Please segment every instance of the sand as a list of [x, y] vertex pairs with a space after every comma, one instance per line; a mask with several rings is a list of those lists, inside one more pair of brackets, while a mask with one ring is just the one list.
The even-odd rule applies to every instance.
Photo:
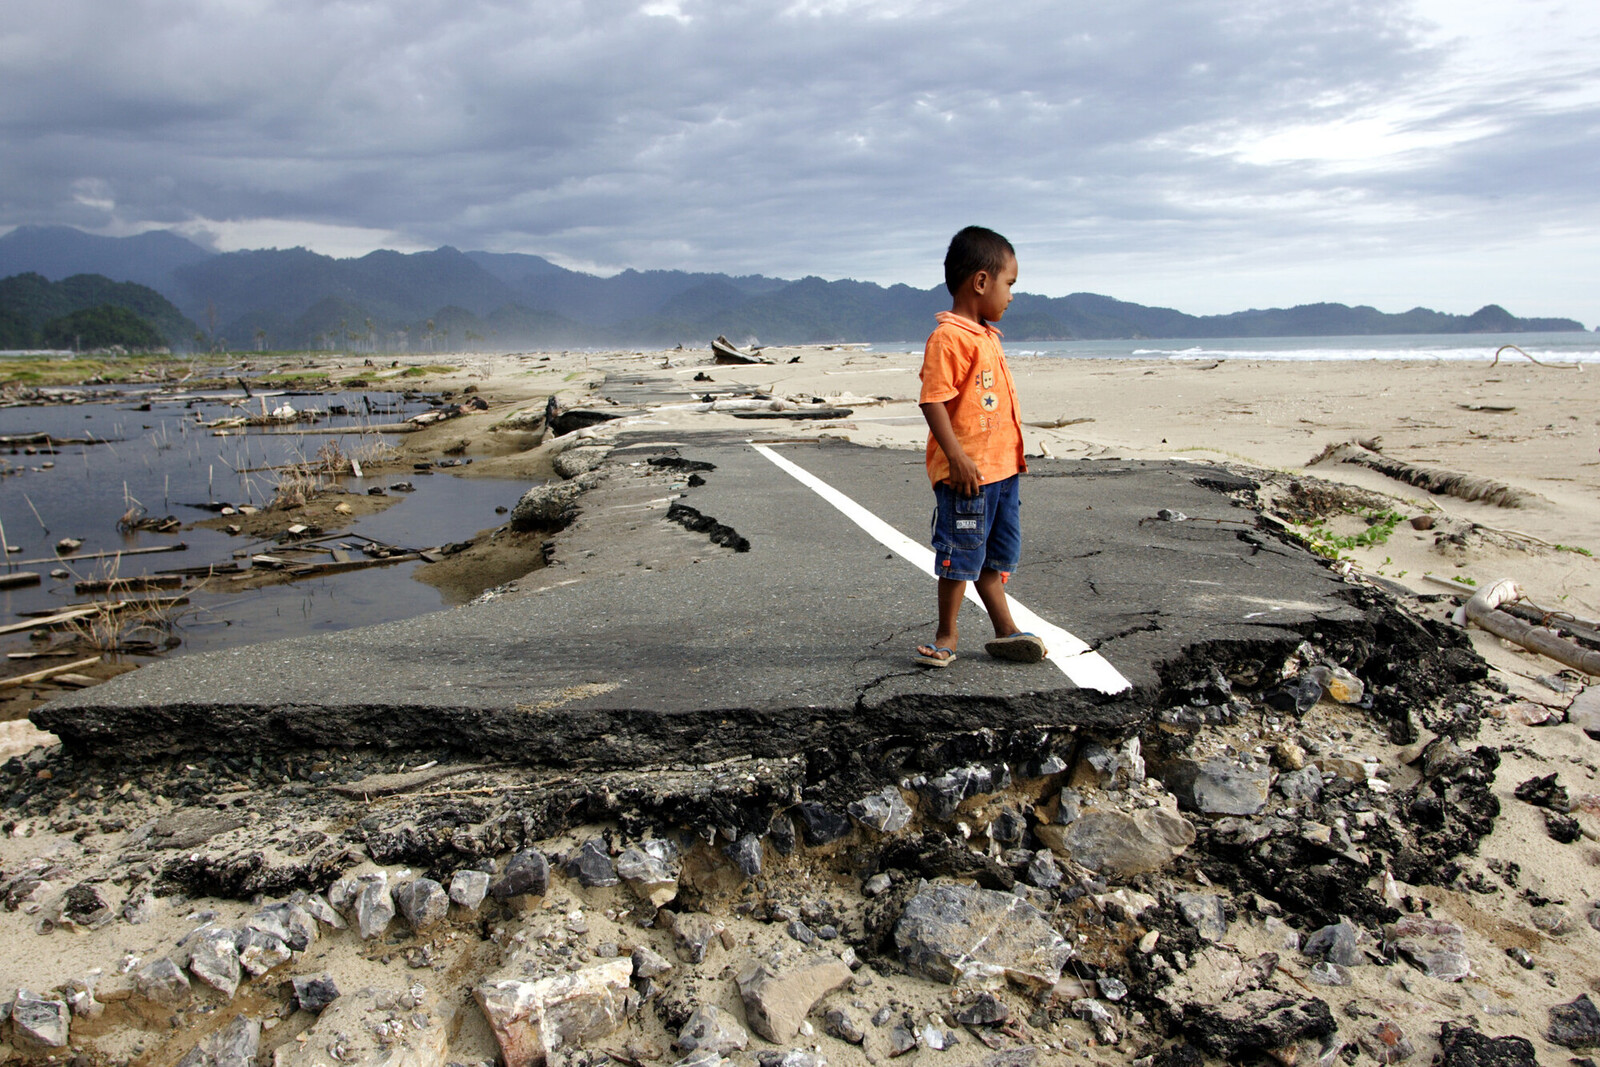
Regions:
[[[1325, 527], [1295, 526], [1348, 568], [1434, 597], [1451, 591], [1440, 581], [1516, 579], [1541, 606], [1600, 619], [1600, 562], [1583, 550], [1600, 552], [1600, 374], [1519, 364], [1387, 362], [1347, 363], [1076, 361], [1031, 357], [1013, 360], [1030, 454], [1099, 459], [1153, 459], [1225, 464], [1258, 477], [1274, 511], [1293, 520], [1308, 499], [1322, 502]], [[1546, 1007], [1599, 988], [1593, 964], [1600, 934], [1582, 922], [1583, 909], [1600, 898], [1600, 821], [1582, 816], [1586, 839], [1558, 847], [1545, 836], [1540, 813], [1511, 795], [1522, 780], [1557, 769], [1574, 793], [1598, 793], [1597, 745], [1571, 724], [1530, 727], [1508, 716], [1486, 720], [1478, 741], [1504, 753], [1494, 788], [1504, 813], [1466, 869], [1487, 879], [1516, 863], [1524, 892], [1399, 887], [1465, 926], [1477, 977], [1461, 984], [1441, 983], [1402, 968], [1359, 968], [1350, 990], [1310, 988], [1334, 1004], [1361, 1004], [1401, 1022], [1425, 1064], [1437, 1049], [1437, 1019], [1474, 1017], [1484, 1032], [1534, 1037], [1543, 1058], [1566, 1054], [1541, 1040]], [[490, 427], [520, 408], [541, 409], [552, 391], [567, 405], [602, 404], [593, 391], [611, 371], [682, 383], [692, 389], [760, 388], [802, 403], [819, 397], [854, 409], [846, 419], [776, 424], [784, 436], [842, 438], [869, 445], [920, 450], [926, 434], [917, 406], [916, 356], [811, 347], [766, 351], [772, 366], [712, 366], [704, 352], [428, 356], [459, 371], [407, 384], [457, 392], [470, 385], [491, 407], [403, 439], [402, 462], [455, 447], [475, 462], [461, 474], [546, 480], [558, 446]], [[19, 984], [49, 987], [98, 967], [112, 972], [126, 953], [143, 957], [165, 950], [207, 908], [233, 920], [250, 909], [244, 904], [176, 898], [159, 904], [148, 925], [39, 936], [36, 917], [12, 912], [0, 927], [0, 995]], [[1531, 495], [1529, 506], [1512, 509], [1433, 495], [1348, 463], [1307, 464], [1328, 445], [1375, 437], [1387, 457], [1504, 482]], [[1565, 692], [1559, 692], [1561, 665], [1474, 630], [1472, 640], [1512, 696], [1559, 712], [1584, 680], [1568, 672]], [[645, 937], [611, 918], [627, 900], [620, 890], [582, 893], [565, 886], [543, 913], [527, 918], [527, 933], [581, 910], [596, 924], [591, 942]], [[1357, 745], [1394, 769], [1396, 787], [1414, 779], [1379, 729], [1356, 713], [1323, 705], [1300, 725], [1308, 733]], [[507, 582], [534, 564], [534, 544], [508, 541], [521, 556], [485, 540], [433, 580], [467, 597], [475, 569]], [[35, 823], [0, 841], [0, 868], [8, 874], [43, 856], [90, 864], [82, 846]], [[611, 427], [750, 432], [757, 424], [677, 407], [629, 416]], [[1283, 948], [1268, 925], [1241, 916], [1226, 938], [1246, 956], [1279, 950], [1286, 973], [1302, 981], [1310, 962]], [[372, 953], [349, 937], [323, 942], [295, 973], [326, 969], [357, 976]], [[947, 990], [885, 973], [870, 1002], [894, 995], [921, 1012], [950, 1003]], [[1385, 511], [1433, 519], [1431, 530], [1399, 521], [1382, 542], [1341, 548], [1330, 539], [1367, 531], [1367, 516]], [[170, 1063], [183, 1043], [127, 1036], [98, 1042], [114, 1058], [151, 1054], [141, 1062]], [[493, 1055], [482, 1021], [456, 988], [464, 1028], [451, 1059]], [[1575, 931], [1551, 937], [1534, 929], [1532, 900], [1562, 900], [1579, 919]], [[740, 941], [795, 950], [773, 927], [729, 918]], [[0, 758], [48, 739], [15, 723], [0, 731]], [[1505, 954], [1512, 947], [1533, 947], [1541, 967], [1526, 972]], [[1093, 1052], [1100, 1062], [1128, 1063], [1136, 1050], [1129, 1043]], [[859, 1053], [831, 1043], [830, 1063], [865, 1063]], [[119, 842], [102, 836], [92, 844], [108, 865]], [[310, 1023], [288, 1014], [277, 1044]], [[739, 1010], [725, 983], [713, 995], [729, 1010]], [[1452, 604], [1435, 600], [1416, 607], [1443, 617]], [[970, 1042], [947, 1062], [968, 1062], [977, 1049]], [[654, 1029], [644, 1036], [659, 1048], [671, 1037]], [[1084, 1062], [1080, 1051], [1040, 1062]]]
[[[1469, 578], [1481, 586], [1503, 577], [1516, 578], [1540, 605], [1600, 617], [1600, 565], [1590, 553], [1600, 552], [1600, 372], [1524, 363], [1390, 361], [1344, 362], [1072, 360], [1019, 356], [1012, 363], [1024, 415], [1026, 451], [1062, 457], [1183, 460], [1238, 465], [1291, 476], [1305, 475], [1376, 493], [1407, 518], [1427, 513], [1437, 520], [1434, 531], [1398, 527], [1386, 543], [1342, 550], [1355, 565], [1423, 592], [1439, 591], [1425, 576]], [[490, 413], [430, 430], [441, 438], [471, 438], [468, 455], [487, 447], [478, 429], [519, 404], [536, 407], [553, 391], [568, 405], [595, 401], [592, 390], [610, 370], [681, 383], [685, 389], [725, 390], [748, 385], [797, 400], [828, 398], [854, 410], [845, 421], [784, 423], [784, 432], [803, 437], [825, 434], [869, 445], [921, 449], [927, 434], [916, 405], [918, 357], [912, 354], [811, 347], [765, 350], [773, 365], [709, 366], [706, 353], [668, 352], [540, 356], [451, 356], [460, 375], [423, 381], [431, 389], [471, 382], [496, 405]], [[1530, 495], [1528, 507], [1507, 508], [1434, 495], [1355, 465], [1333, 462], [1307, 466], [1328, 445], [1377, 438], [1385, 455], [1418, 466], [1447, 469], [1505, 483]], [[751, 431], [755, 424], [714, 412], [655, 410], [624, 425]], [[503, 444], [471, 474], [542, 473], [537, 452], [504, 454]], [[1359, 516], [1332, 517], [1331, 531], [1351, 534], [1367, 527]], [[403, 446], [421, 451], [437, 446], [426, 435], [412, 435]], [[1436, 545], [1441, 533], [1464, 532], [1467, 536]]]

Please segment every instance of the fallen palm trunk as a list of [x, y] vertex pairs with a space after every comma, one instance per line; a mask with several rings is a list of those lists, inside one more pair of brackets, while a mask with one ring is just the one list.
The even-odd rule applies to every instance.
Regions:
[[1330, 446], [1307, 463], [1308, 467], [1330, 460], [1363, 466], [1393, 478], [1436, 494], [1448, 495], [1469, 501], [1478, 501], [1502, 507], [1523, 507], [1532, 495], [1508, 485], [1469, 474], [1415, 466], [1386, 456], [1358, 442], [1348, 442]]
[[1517, 583], [1509, 579], [1502, 579], [1473, 595], [1454, 615], [1454, 619], [1460, 626], [1470, 621], [1492, 634], [1593, 676], [1600, 676], [1600, 653], [1585, 649], [1556, 635], [1551, 630], [1525, 622], [1500, 609], [1504, 605], [1521, 599], [1523, 595]]

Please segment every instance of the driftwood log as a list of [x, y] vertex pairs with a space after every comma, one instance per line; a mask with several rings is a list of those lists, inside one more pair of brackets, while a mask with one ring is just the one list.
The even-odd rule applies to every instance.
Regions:
[[55, 676], [76, 671], [100, 662], [102, 657], [97, 655], [37, 671], [0, 680], [0, 689], [21, 687], [32, 683], [46, 681]]
[[1360, 465], [1435, 494], [1447, 495], [1470, 501], [1478, 501], [1507, 508], [1524, 507], [1534, 495], [1499, 482], [1473, 475], [1433, 468], [1418, 467], [1384, 455], [1369, 445], [1377, 443], [1352, 441], [1329, 446], [1307, 463], [1308, 467], [1329, 461]]
[[1454, 616], [1458, 625], [1470, 621], [1490, 633], [1590, 675], [1600, 677], [1600, 652], [1588, 650], [1562, 638], [1547, 628], [1531, 624], [1500, 609], [1504, 605], [1522, 599], [1522, 591], [1515, 581], [1502, 579], [1473, 595]]

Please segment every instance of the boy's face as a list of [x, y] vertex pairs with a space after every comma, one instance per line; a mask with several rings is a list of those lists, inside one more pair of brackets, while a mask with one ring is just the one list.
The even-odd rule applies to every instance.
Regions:
[[999, 322], [1012, 300], [1012, 289], [1018, 278], [1018, 265], [1014, 255], [1008, 255], [1004, 264], [998, 272], [981, 271], [973, 276], [972, 282], [982, 318], [989, 322]]

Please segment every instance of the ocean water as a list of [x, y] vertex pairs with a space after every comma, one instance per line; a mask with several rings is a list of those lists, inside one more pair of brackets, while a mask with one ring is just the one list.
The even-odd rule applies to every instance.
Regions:
[[[1416, 360], [1421, 361], [1490, 361], [1503, 345], [1514, 345], [1539, 362], [1600, 363], [1600, 333], [1562, 332], [1558, 333], [1361, 335], [1357, 336], [1178, 339], [1132, 339], [1043, 342], [1029, 341], [1004, 341], [1008, 355], [1084, 359], [1314, 361]], [[872, 343], [871, 352], [921, 352], [924, 342], [920, 340]], [[1509, 349], [1501, 354], [1501, 362], [1528, 363], [1527, 358]]]

